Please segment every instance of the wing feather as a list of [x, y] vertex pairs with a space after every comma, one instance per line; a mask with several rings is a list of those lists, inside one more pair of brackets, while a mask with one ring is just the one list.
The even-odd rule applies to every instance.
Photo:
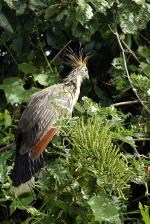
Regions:
[[65, 88], [65, 91], [63, 84], [57, 84], [59, 85], [54, 85], [36, 93], [32, 95], [28, 104], [26, 108], [23, 113], [18, 126], [18, 133], [16, 139], [17, 147], [20, 154], [24, 154], [27, 152], [31, 151], [32, 149], [54, 125], [60, 116], [62, 116], [66, 114], [66, 110], [71, 112], [71, 106], [72, 96], [70, 93], [70, 91]]

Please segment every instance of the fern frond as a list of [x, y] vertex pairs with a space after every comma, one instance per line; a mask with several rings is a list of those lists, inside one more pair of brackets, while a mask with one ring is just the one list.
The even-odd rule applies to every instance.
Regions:
[[105, 180], [104, 187], [109, 187], [110, 191], [115, 192], [122, 197], [123, 193], [123, 190], [128, 187], [128, 182], [131, 176], [131, 172], [129, 170], [127, 162], [122, 155], [119, 149], [113, 144], [111, 140], [111, 136], [109, 132], [109, 125], [104, 126], [96, 117], [93, 118], [88, 118], [87, 121], [83, 118], [79, 120], [73, 128], [70, 128], [69, 135], [70, 133], [70, 140], [72, 145], [70, 163], [73, 170], [78, 173], [77, 176], [84, 172], [88, 172], [95, 176], [99, 180]]

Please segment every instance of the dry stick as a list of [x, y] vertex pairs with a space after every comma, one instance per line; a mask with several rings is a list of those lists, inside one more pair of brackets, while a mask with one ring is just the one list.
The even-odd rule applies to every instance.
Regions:
[[49, 68], [52, 73], [53, 71], [51, 65], [48, 60], [46, 55], [45, 54], [45, 53], [42, 46], [41, 42], [39, 40], [39, 46], [42, 53]]
[[[136, 104], [140, 103], [139, 100], [135, 100], [131, 101], [128, 101], [116, 103], [110, 105], [111, 107], [115, 107], [127, 105]], [[150, 101], [141, 101], [144, 103], [150, 104]]]
[[9, 48], [5, 42], [4, 45], [4, 46], [12, 58], [14, 62], [16, 65], [17, 67], [18, 64], [14, 56]]
[[73, 40], [71, 40], [67, 42], [64, 46], [55, 56], [51, 61], [52, 64], [56, 59], [64, 50], [72, 41]]
[[123, 39], [122, 42], [127, 49], [136, 61], [140, 64], [140, 61], [135, 54], [125, 42]]
[[140, 35], [150, 46], [150, 40], [146, 37], [144, 35], [140, 34]]
[[11, 145], [7, 145], [1, 148], [0, 149], [0, 153], [6, 151], [11, 148], [14, 144], [9, 144]]
[[147, 112], [149, 115], [150, 113], [150, 112], [148, 108], [144, 105], [143, 101], [142, 101], [137, 93], [137, 91], [135, 87], [133, 86], [132, 81], [129, 74], [127, 66], [126, 58], [125, 53], [125, 51], [122, 45], [118, 32], [111, 29], [114, 34], [116, 35], [118, 42], [119, 45], [121, 49], [124, 63], [126, 74], [131, 87], [138, 100], [143, 107]]
[[40, 49], [47, 64], [51, 72], [53, 72], [53, 70], [49, 61], [48, 60], [43, 48], [43, 46], [42, 46], [39, 34], [38, 29], [36, 30], [37, 34], [38, 41], [39, 47]]
[[140, 138], [138, 139], [132, 139], [135, 141], [150, 141], [150, 138]]

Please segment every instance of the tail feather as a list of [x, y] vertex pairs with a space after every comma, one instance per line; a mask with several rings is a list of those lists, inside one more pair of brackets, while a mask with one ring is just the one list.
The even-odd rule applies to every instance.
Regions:
[[12, 173], [12, 177], [13, 185], [16, 187], [20, 186], [22, 184], [27, 182], [38, 172], [43, 168], [44, 164], [43, 156], [41, 155], [33, 160], [30, 157], [29, 153], [27, 153], [23, 155], [17, 154], [16, 156], [14, 168]]

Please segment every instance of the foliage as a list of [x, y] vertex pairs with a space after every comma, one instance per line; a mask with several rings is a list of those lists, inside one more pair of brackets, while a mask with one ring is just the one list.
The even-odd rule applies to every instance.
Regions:
[[[0, 148], [10, 145], [9, 151], [0, 152], [0, 222], [4, 224], [17, 223], [29, 224], [27, 223], [65, 223], [70, 224], [123, 223], [136, 224], [149, 223], [149, 191], [150, 177], [149, 144], [150, 127], [149, 123], [150, 115], [137, 100], [136, 92], [146, 108], [150, 111], [149, 99], [150, 95], [150, 53], [149, 48], [150, 4], [148, 0], [66, 0], [62, 1], [56, 0], [31, 0], [27, 1], [13, 0], [1, 0], [0, 5], [0, 72], [1, 76], [0, 83]], [[14, 141], [17, 124], [25, 105], [30, 97], [34, 92], [61, 81], [67, 75], [70, 68], [64, 64], [63, 50], [68, 44], [76, 52], [82, 43], [85, 53], [90, 55], [88, 65], [90, 80], [84, 83], [81, 89], [80, 101], [76, 104], [72, 119], [60, 120], [60, 135], [55, 137], [45, 152], [45, 168], [42, 174], [36, 181], [36, 186], [33, 192], [27, 192], [15, 198], [10, 177], [13, 165], [15, 148]], [[115, 35], [113, 35], [117, 31], [126, 56], [127, 69], [130, 77], [127, 76], [124, 60]]]
[[148, 224], [150, 221], [149, 211], [149, 207], [144, 205], [144, 207], [139, 201], [139, 205], [140, 211], [142, 215], [143, 219], [145, 223], [146, 224]]
[[93, 118], [89, 118], [86, 123], [83, 119], [79, 120], [76, 125], [71, 128], [69, 132], [70, 136], [70, 139], [72, 143], [73, 147], [71, 151], [71, 162], [72, 166], [74, 175], [80, 178], [79, 173], [84, 173], [88, 172], [93, 178], [95, 177], [98, 184], [100, 188], [103, 187], [110, 188], [113, 193], [113, 191], [117, 193], [121, 196], [122, 194], [122, 190], [127, 187], [127, 183], [130, 178], [130, 173], [127, 165], [125, 159], [124, 161], [123, 155], [119, 152], [120, 150], [113, 145], [111, 141], [111, 137], [108, 131], [110, 126], [105, 124], [105, 128], [103, 128], [103, 124], [99, 119]]
[[94, 196], [90, 199], [89, 203], [94, 214], [95, 218], [95, 220], [99, 222], [100, 223], [104, 220], [110, 222], [119, 222], [119, 213], [116, 207], [112, 202], [108, 196], [104, 194], [99, 196]]

